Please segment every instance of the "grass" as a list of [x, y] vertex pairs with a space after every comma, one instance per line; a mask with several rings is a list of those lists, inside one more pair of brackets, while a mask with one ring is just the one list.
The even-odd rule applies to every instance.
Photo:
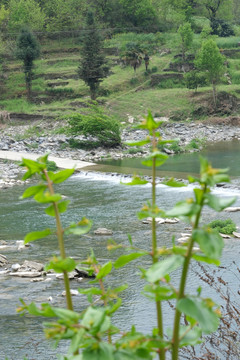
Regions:
[[[32, 84], [35, 100], [39, 105], [27, 102], [24, 75], [20, 70], [22, 62], [16, 61], [5, 62], [8, 69], [8, 77], [5, 83], [5, 91], [1, 94], [0, 106], [10, 112], [33, 113], [57, 117], [77, 111], [81, 111], [74, 103], [83, 101], [89, 97], [89, 90], [85, 83], [79, 79], [75, 78], [80, 57], [80, 47], [77, 43], [77, 39], [59, 39], [55, 41], [49, 40], [42, 45], [42, 57], [35, 62], [35, 77]], [[135, 74], [132, 67], [126, 67], [119, 65], [111, 66], [111, 75], [102, 81], [100, 86], [101, 90], [99, 99], [106, 103], [108, 113], [115, 116], [121, 121], [126, 120], [128, 115], [138, 118], [147, 113], [148, 109], [155, 113], [177, 120], [183, 120], [191, 117], [194, 107], [194, 102], [200, 99], [203, 94], [211, 96], [211, 87], [200, 88], [196, 95], [192, 96], [193, 92], [172, 80], [163, 81], [158, 88], [150, 88], [151, 72], [145, 73], [144, 61]], [[159, 51], [150, 56], [149, 70], [154, 69], [160, 75], [168, 66], [169, 62], [173, 61], [173, 57], [179, 50], [179, 37], [177, 33], [148, 34], [137, 34], [129, 33], [117, 35], [106, 41], [104, 46], [109, 47], [116, 46], [120, 48], [124, 47], [127, 42], [138, 41], [157, 43], [160, 49], [170, 49], [172, 53], [162, 56]], [[228, 61], [232, 85], [222, 84], [218, 86], [218, 91], [227, 91], [239, 97], [238, 88], [240, 81], [240, 59], [231, 57]], [[217, 38], [218, 46], [223, 49], [235, 49], [240, 37]], [[200, 35], [195, 33], [192, 52], [196, 52], [200, 45]], [[108, 56], [109, 63], [116, 63], [117, 56]], [[202, 18], [196, 20], [201, 27], [206, 21]], [[76, 48], [75, 52], [67, 52], [69, 48]], [[48, 86], [49, 83], [56, 83], [55, 87]]]

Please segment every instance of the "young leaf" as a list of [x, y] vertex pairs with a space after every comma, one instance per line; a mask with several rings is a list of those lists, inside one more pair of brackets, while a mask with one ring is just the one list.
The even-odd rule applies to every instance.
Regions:
[[92, 221], [84, 217], [83, 217], [80, 222], [79, 222], [76, 224], [74, 223], [70, 225], [67, 229], [65, 229], [64, 233], [67, 235], [72, 234], [77, 235], [81, 235], [85, 234], [89, 232], [92, 226]]
[[207, 257], [218, 260], [220, 258], [224, 244], [222, 237], [220, 236], [218, 232], [211, 229], [203, 230], [205, 229], [196, 229], [195, 231], [194, 229], [192, 236], [194, 241], [195, 241], [199, 244], [200, 248]]
[[40, 185], [32, 186], [26, 189], [21, 197], [21, 199], [27, 198], [35, 195], [40, 192], [43, 192], [47, 187], [47, 186], [43, 184], [38, 184]]
[[44, 268], [47, 270], [53, 269], [55, 272], [60, 273], [64, 272], [65, 271], [70, 272], [74, 270], [76, 266], [75, 260], [71, 258], [67, 258], [63, 259], [59, 257], [54, 257], [50, 263]]
[[44, 238], [52, 233], [53, 232], [49, 229], [46, 229], [42, 231], [37, 231], [29, 233], [25, 236], [24, 240], [24, 244], [26, 244], [30, 242], [34, 241], [38, 239]]
[[140, 253], [133, 253], [125, 255], [120, 256], [115, 262], [114, 265], [115, 268], [117, 269], [138, 258], [149, 254], [146, 252], [142, 252]]
[[196, 320], [199, 324], [203, 332], [208, 334], [217, 330], [219, 322], [219, 318], [218, 316], [214, 311], [214, 310], [208, 307], [205, 302], [200, 300], [201, 299], [193, 298], [195, 299], [187, 298], [183, 298], [177, 302], [177, 309], [181, 312], [187, 315]]
[[189, 331], [190, 327], [185, 326], [181, 326], [180, 329], [180, 334], [179, 334], [181, 339], [180, 341], [180, 345], [181, 347], [186, 346], [193, 346], [202, 342], [201, 340], [202, 332], [200, 328], [199, 327], [195, 327]]
[[194, 203], [195, 202], [181, 201], [176, 204], [174, 208], [166, 212], [166, 216], [174, 217], [183, 216], [191, 216], [195, 214], [200, 210], [200, 206], [199, 205]]
[[54, 184], [58, 184], [64, 182], [66, 180], [74, 173], [75, 169], [67, 169], [54, 173], [49, 171], [48, 174], [50, 178]]
[[143, 141], [131, 142], [126, 142], [125, 144], [128, 146], [142, 146], [150, 143], [151, 142], [150, 137], [149, 139], [141, 140]]
[[108, 275], [111, 272], [112, 268], [112, 263], [111, 261], [107, 263], [102, 266], [96, 277], [96, 279], [101, 279]]
[[60, 200], [62, 198], [60, 194], [54, 194], [52, 195], [47, 191], [43, 192], [38, 192], [34, 197], [35, 200], [40, 203], [47, 203], [56, 202]]
[[181, 182], [176, 181], [174, 178], [172, 178], [167, 181], [163, 182], [163, 184], [171, 187], [185, 187], [186, 185]]
[[146, 166], [151, 167], [153, 164], [153, 159], [155, 159], [155, 165], [156, 167], [160, 166], [165, 163], [168, 158], [168, 155], [162, 153], [158, 151], [155, 151], [151, 153], [149, 157], [142, 161], [142, 164]]
[[216, 211], [220, 212], [221, 211], [230, 206], [236, 201], [236, 197], [226, 198], [219, 198], [216, 196], [212, 194], [206, 194], [205, 197], [207, 205]]
[[[67, 209], [68, 206], [70, 202], [69, 200], [65, 200], [59, 203], [57, 203], [58, 210], [60, 213], [64, 213]], [[47, 208], [45, 210], [46, 214], [50, 216], [55, 216], [55, 209], [53, 204], [52, 204]]]
[[132, 181], [127, 183], [121, 181], [120, 183], [123, 185], [133, 186], [138, 185], [144, 185], [148, 183], [148, 181], [144, 179], [140, 178], [140, 177], [135, 175], [132, 179]]
[[164, 278], [164, 276], [175, 270], [181, 266], [183, 265], [184, 259], [185, 258], [180, 255], [172, 255], [167, 258], [154, 264], [146, 271], [145, 275], [148, 281], [152, 283], [154, 283], [159, 280], [163, 278]]

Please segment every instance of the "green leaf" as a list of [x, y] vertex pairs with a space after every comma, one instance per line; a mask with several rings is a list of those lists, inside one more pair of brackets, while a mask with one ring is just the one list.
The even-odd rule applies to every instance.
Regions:
[[37, 316], [51, 317], [55, 317], [55, 313], [53, 308], [52, 308], [50, 304], [46, 303], [41, 304], [41, 309], [38, 308], [35, 303], [32, 302], [31, 304], [27, 306], [27, 307], [29, 314]]
[[39, 184], [41, 185], [32, 186], [26, 189], [21, 197], [21, 199], [27, 198], [35, 195], [40, 192], [43, 192], [47, 187], [47, 186], [43, 184]]
[[171, 187], [185, 187], [186, 185], [181, 182], [176, 181], [174, 178], [169, 179], [168, 181], [164, 181], [163, 184]]
[[147, 270], [145, 275], [148, 281], [152, 283], [153, 283], [161, 279], [166, 275], [180, 267], [183, 263], [185, 258], [180, 255], [172, 255], [167, 258], [154, 264]]
[[52, 269], [57, 273], [61, 273], [65, 271], [69, 272], [73, 271], [76, 267], [76, 262], [71, 258], [66, 258], [62, 259], [61, 257], [54, 257], [50, 262], [45, 268], [47, 271]]
[[153, 164], [153, 159], [155, 159], [155, 165], [156, 167], [160, 166], [165, 163], [168, 158], [168, 155], [162, 153], [158, 151], [155, 151], [151, 153], [149, 157], [142, 161], [142, 164], [146, 166], [151, 167]]
[[204, 333], [210, 333], [216, 331], [218, 327], [219, 323], [219, 318], [217, 314], [210, 308], [207, 306], [205, 302], [200, 300], [201, 299], [193, 298], [195, 299], [187, 298], [183, 298], [177, 302], [177, 306], [176, 306], [178, 310], [188, 316], [189, 316], [194, 319], [198, 322], [201, 328]]
[[83, 350], [82, 355], [82, 360], [94, 360], [92, 359], [99, 360], [114, 360], [114, 358], [113, 353], [114, 349], [112, 345], [104, 342], [99, 342], [99, 343], [92, 347], [87, 348]]
[[176, 295], [171, 288], [164, 286], [157, 285], [153, 283], [149, 284], [147, 284], [144, 288], [145, 293], [144, 294], [152, 300], [154, 301], [158, 301], [169, 300], [177, 297], [176, 296]]
[[158, 128], [160, 124], [154, 121], [154, 119], [150, 111], [148, 112], [148, 116], [145, 117], [143, 121], [139, 126], [139, 128], [145, 129], [149, 130], [150, 134], [154, 129], [157, 129]]
[[39, 173], [44, 169], [46, 168], [46, 164], [40, 163], [36, 161], [24, 158], [23, 157], [21, 165], [20, 163], [20, 166], [24, 166], [28, 168], [28, 169], [31, 173], [32, 174]]
[[203, 229], [197, 229], [193, 231], [192, 236], [193, 240], [197, 242], [199, 245], [201, 250], [207, 257], [218, 260], [220, 258], [224, 244], [222, 237], [221, 237], [217, 231], [210, 229], [205, 230]]
[[64, 182], [66, 180], [74, 173], [75, 169], [67, 169], [60, 171], [56, 173], [52, 172], [49, 171], [48, 173], [49, 177], [52, 181], [54, 184], [58, 184]]
[[166, 216], [174, 217], [183, 216], [191, 216], [199, 212], [200, 208], [200, 206], [199, 205], [194, 203], [195, 202], [187, 201], [181, 201], [176, 204], [174, 208], [166, 212]]
[[25, 236], [24, 240], [24, 244], [26, 244], [30, 242], [34, 241], [38, 239], [44, 238], [49, 235], [53, 233], [52, 232], [50, 229], [46, 229], [42, 231], [37, 231], [29, 233]]
[[47, 203], [56, 202], [60, 200], [62, 198], [60, 194], [54, 194], [52, 195], [47, 191], [43, 192], [38, 192], [34, 197], [35, 200], [40, 203]]
[[150, 143], [152, 141], [149, 139], [145, 139], [145, 140], [134, 142], [126, 142], [125, 144], [128, 146], [142, 146]]
[[72, 234], [77, 235], [81, 235], [85, 234], [89, 232], [92, 226], [92, 221], [84, 217], [83, 217], [80, 222], [79, 222], [76, 224], [74, 223], [70, 225], [67, 229], [65, 229], [64, 233], [67, 235]]
[[207, 257], [206, 256], [193, 253], [192, 256], [193, 259], [199, 262], [205, 262], [209, 264], [213, 264], [217, 266], [221, 265], [220, 264], [220, 260], [218, 260]]
[[96, 335], [99, 331], [107, 331], [110, 327], [111, 323], [109, 322], [109, 318], [106, 314], [104, 310], [99, 308], [96, 309], [90, 306], [91, 307], [88, 307], [83, 317], [81, 324], [82, 325], [87, 327], [92, 335]]
[[111, 261], [105, 264], [101, 267], [99, 272], [98, 273], [96, 277], [96, 279], [101, 279], [105, 277], [111, 272], [112, 268], [112, 263]]
[[207, 205], [216, 211], [220, 212], [221, 211], [230, 206], [236, 201], [236, 197], [226, 198], [219, 198], [216, 196], [212, 194], [206, 194], [205, 197]]
[[180, 347], [191, 345], [189, 346], [193, 346], [202, 342], [201, 340], [202, 332], [200, 328], [199, 327], [195, 327], [189, 331], [187, 331], [191, 328], [186, 326], [181, 326], [180, 328], [180, 332], [179, 337], [181, 338], [180, 343]]
[[128, 263], [138, 258], [149, 254], [146, 252], [141, 252], [139, 253], [133, 253], [125, 255], [120, 256], [115, 262], [114, 265], [115, 268], [117, 269], [124, 266]]
[[144, 185], [148, 183], [148, 181], [139, 177], [140, 176], [134, 176], [132, 179], [132, 181], [127, 183], [121, 181], [120, 183], [124, 185], [132, 186], [139, 185]]
[[[70, 200], [65, 200], [61, 202], [56, 204], [56, 205], [58, 209], [59, 213], [64, 213], [67, 209], [68, 206], [70, 202]], [[52, 204], [47, 208], [45, 209], [45, 213], [50, 216], [55, 216], [55, 209], [53, 204]]]

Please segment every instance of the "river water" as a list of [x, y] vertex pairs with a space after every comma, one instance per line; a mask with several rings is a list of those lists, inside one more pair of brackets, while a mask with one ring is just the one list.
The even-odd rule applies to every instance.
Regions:
[[[119, 184], [119, 177], [90, 173], [75, 175], [64, 184], [55, 189], [68, 197], [72, 201], [69, 209], [62, 217], [63, 224], [66, 225], [73, 221], [78, 221], [83, 215], [93, 220], [94, 225], [90, 233], [83, 237], [67, 237], [66, 242], [66, 250], [68, 255], [83, 260], [89, 252], [90, 247], [94, 248], [97, 257], [102, 264], [110, 259], [115, 259], [120, 253], [108, 253], [106, 247], [109, 237], [95, 236], [92, 231], [99, 227], [106, 227], [113, 230], [113, 239], [118, 243], [127, 243], [127, 234], [131, 234], [136, 245], [144, 249], [150, 249], [150, 228], [139, 221], [136, 214], [141, 207], [150, 197], [151, 189], [149, 185], [143, 186], [129, 187]], [[60, 280], [56, 280], [34, 283], [26, 279], [18, 279], [7, 276], [0, 276], [0, 359], [9, 359], [22, 360], [25, 356], [30, 360], [41, 360], [56, 359], [56, 353], [64, 353], [66, 349], [66, 343], [60, 343], [56, 351], [51, 343], [44, 341], [42, 319], [29, 316], [20, 317], [16, 313], [16, 309], [19, 304], [19, 297], [29, 302], [35, 301], [39, 304], [47, 301], [51, 295], [55, 306], [64, 306], [65, 300], [61, 295], [64, 283]], [[6, 240], [11, 244], [17, 240], [22, 239], [26, 233], [54, 226], [53, 220], [44, 213], [41, 205], [35, 203], [30, 199], [18, 200], [25, 187], [15, 187], [0, 192], [0, 232], [1, 240]], [[129, 329], [133, 323], [141, 331], [148, 332], [155, 326], [154, 305], [140, 294], [144, 284], [138, 275], [140, 270], [134, 265], [148, 266], [151, 260], [147, 258], [112, 273], [108, 280], [108, 284], [116, 286], [123, 283], [129, 283], [129, 288], [123, 294], [123, 306], [114, 319], [115, 324], [123, 329]], [[10, 263], [22, 263], [25, 259], [46, 262], [53, 255], [57, 253], [57, 243], [55, 237], [34, 242], [30, 248], [21, 252], [13, 249], [2, 253], [8, 257]], [[158, 205], [164, 209], [169, 209], [178, 201], [192, 195], [192, 187], [178, 188], [168, 188], [162, 185], [158, 185], [157, 190]], [[239, 155], [232, 160], [236, 152], [234, 143], [234, 149], [229, 150], [231, 156], [226, 150], [222, 153], [214, 147], [210, 152], [212, 157], [216, 156], [219, 162], [216, 166], [225, 167], [224, 158], [237, 182], [239, 174]], [[158, 245], [170, 245], [173, 234], [178, 238], [182, 232], [186, 232], [186, 224], [181, 222], [173, 225], [164, 224], [158, 227]], [[238, 261], [240, 250], [240, 241], [236, 239], [225, 240], [226, 245], [223, 253], [222, 262], [224, 266], [229, 267], [233, 260]], [[225, 213], [217, 214], [210, 210], [205, 210], [203, 215], [202, 222], [207, 223], [217, 218], [225, 219], [231, 217], [240, 227], [239, 213]], [[191, 173], [197, 172], [198, 163], [194, 153], [185, 157], [185, 164], [180, 168], [184, 173], [189, 171], [188, 165], [191, 157]], [[221, 196], [237, 196], [236, 206], [240, 206], [240, 191], [236, 189], [220, 189], [214, 191]], [[83, 295], [74, 297], [74, 304], [75, 310], [83, 310], [87, 303]], [[192, 294], [199, 286], [199, 279], [192, 272], [188, 285]], [[232, 274], [225, 273], [224, 277], [235, 291], [239, 288]], [[167, 305], [164, 312], [167, 325], [171, 327], [171, 311]], [[86, 280], [81, 283], [74, 281], [70, 284], [72, 289], [89, 286]], [[205, 286], [203, 290], [203, 295], [212, 295], [211, 290]], [[173, 276], [173, 281], [177, 283], [178, 277], [178, 271]], [[180, 176], [179, 168], [174, 166], [174, 172]], [[216, 300], [219, 300], [218, 294], [214, 294]]]

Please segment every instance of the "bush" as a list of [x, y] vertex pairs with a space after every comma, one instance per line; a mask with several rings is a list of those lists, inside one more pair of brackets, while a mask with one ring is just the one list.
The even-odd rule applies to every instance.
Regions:
[[196, 92], [198, 87], [206, 86], [207, 85], [207, 81], [206, 76], [203, 72], [196, 71], [198, 70], [194, 70], [184, 74], [184, 78], [186, 83], [186, 87], [189, 89], [194, 89]]
[[226, 22], [223, 20], [219, 19], [215, 19], [215, 20], [211, 22], [212, 32], [213, 35], [217, 35], [221, 37], [227, 37], [236, 35], [234, 33], [234, 32], [233, 28]]
[[57, 171], [58, 169], [58, 168], [55, 162], [53, 161], [47, 160], [46, 164], [47, 166], [47, 171]]
[[228, 220], [217, 220], [213, 221], [207, 225], [211, 228], [214, 229], [215, 229], [219, 232], [225, 234], [232, 234], [234, 230], [235, 232], [236, 230], [236, 224], [230, 219], [226, 219]]
[[118, 121], [104, 114], [102, 110], [96, 105], [93, 105], [92, 107], [86, 110], [88, 114], [82, 114], [78, 113], [76, 114], [72, 114], [69, 119], [69, 133], [73, 135], [78, 135], [82, 134], [87, 138], [90, 136], [94, 137], [94, 139], [89, 139], [98, 145], [108, 147], [113, 147], [117, 146], [121, 144], [120, 129]]

